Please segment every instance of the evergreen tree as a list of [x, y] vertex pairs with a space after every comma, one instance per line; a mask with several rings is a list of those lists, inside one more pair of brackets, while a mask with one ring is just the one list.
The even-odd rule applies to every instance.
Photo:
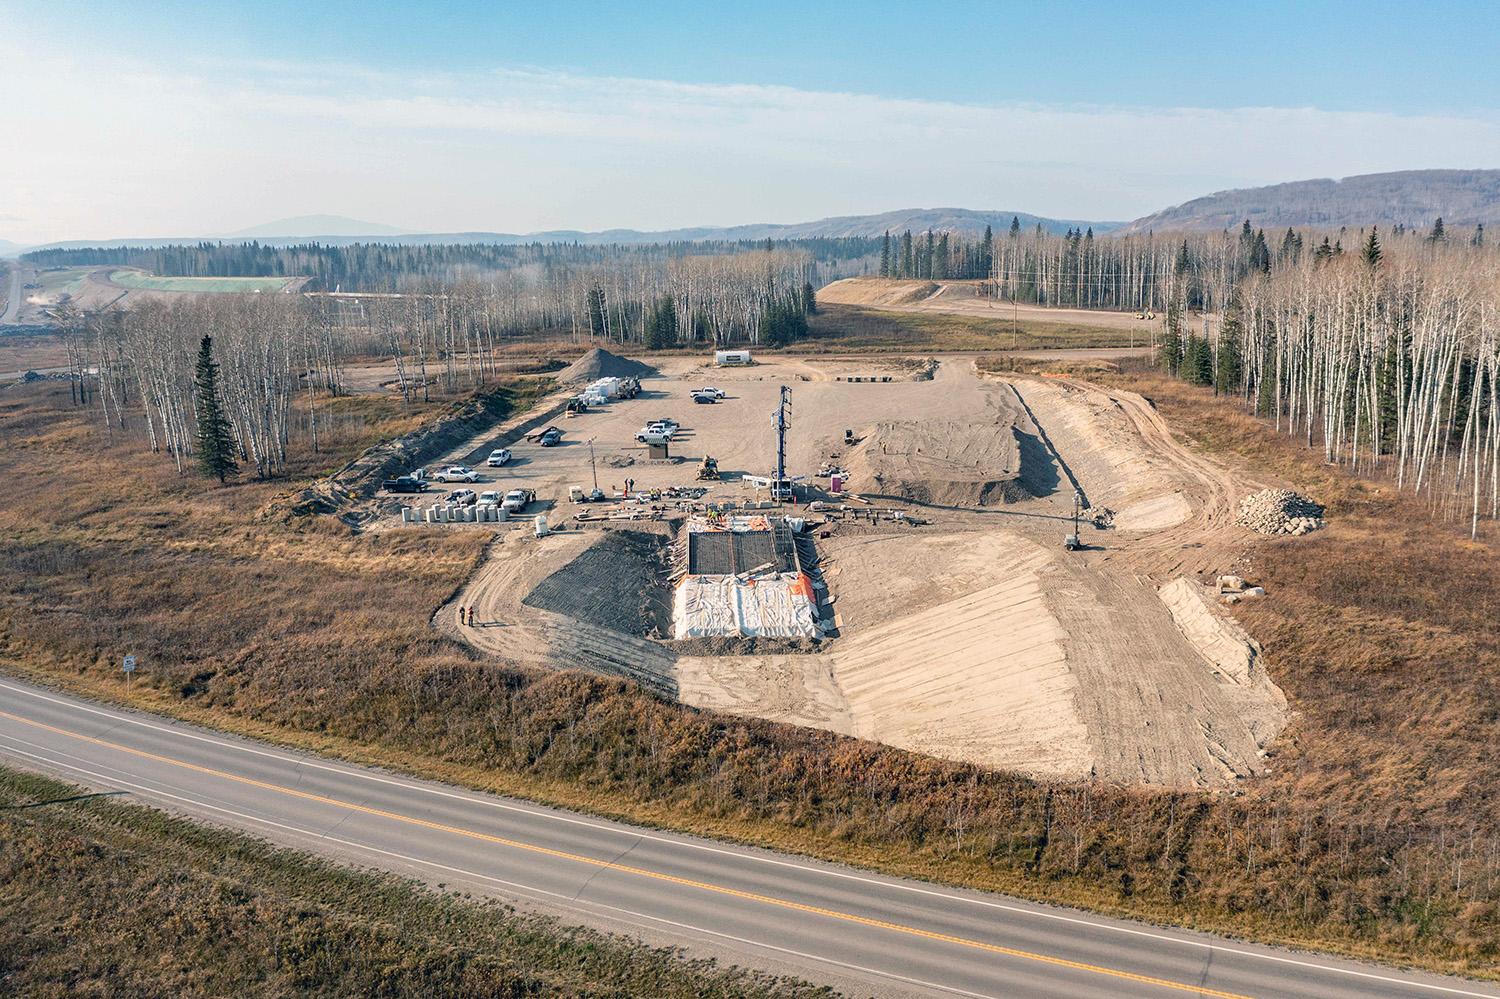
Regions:
[[1399, 336], [1392, 336], [1389, 340], [1376, 376], [1376, 418], [1379, 424], [1381, 440], [1380, 453], [1385, 454], [1393, 453], [1397, 441], [1399, 426], [1399, 409], [1411, 386], [1411, 370], [1408, 362], [1410, 341], [1410, 332], [1405, 331]]
[[950, 241], [948, 233], [944, 232], [939, 239], [935, 253], [932, 277], [940, 280], [947, 279], [949, 275]]
[[806, 281], [803, 285], [802, 290], [802, 301], [804, 313], [809, 315], [817, 313], [817, 307], [814, 287], [810, 281]]
[[[1377, 234], [1377, 227], [1373, 227], [1363, 249], [1363, 258], [1366, 264], [1372, 269], [1376, 268], [1380, 263], [1383, 253]], [[1341, 248], [1336, 248], [1336, 252], [1341, 253]]]
[[649, 350], [661, 350], [675, 346], [678, 338], [678, 321], [673, 297], [669, 294], [661, 297], [654, 303], [647, 320], [643, 345]]
[[1227, 394], [1238, 390], [1243, 376], [1243, 363], [1240, 346], [1241, 327], [1239, 295], [1232, 292], [1224, 312], [1224, 317], [1220, 329], [1217, 354], [1215, 359], [1213, 380], [1216, 394], [1221, 393]]
[[199, 464], [206, 475], [215, 476], [224, 484], [227, 475], [237, 469], [235, 457], [236, 445], [231, 426], [223, 412], [219, 396], [217, 381], [219, 366], [212, 358], [212, 337], [206, 335], [201, 339], [195, 374], [195, 407], [197, 419], [197, 443]]
[[1182, 367], [1183, 377], [1192, 384], [1205, 386], [1213, 384], [1214, 378], [1213, 361], [1210, 346], [1207, 340], [1201, 339], [1195, 334], [1189, 334]]
[[1332, 258], [1334, 254], [1329, 238], [1325, 236], [1322, 242], [1315, 251], [1314, 258], [1315, 265], [1322, 265]]
[[1440, 215], [1435, 221], [1429, 237], [1429, 241], [1435, 243], [1440, 243], [1446, 241], [1446, 233], [1443, 220]]
[[1021, 227], [1019, 221], [1018, 216], [1013, 216], [1013, 218], [1010, 226], [1009, 233], [1011, 238], [1015, 239], [1019, 237]]
[[1270, 269], [1271, 256], [1263, 230], [1258, 230], [1252, 242], [1249, 261], [1252, 271], [1258, 271], [1262, 273], [1269, 273]]
[[1183, 362], [1184, 348], [1181, 332], [1181, 305], [1179, 300], [1173, 299], [1167, 305], [1165, 321], [1165, 330], [1160, 351], [1160, 362], [1164, 371], [1170, 375], [1177, 375]]
[[1187, 241], [1184, 239], [1179, 249], [1174, 266], [1174, 273], [1179, 276], [1187, 274], [1191, 268], [1191, 263]]
[[891, 277], [891, 243], [889, 230], [886, 230], [883, 237], [881, 254], [880, 273], [880, 277], [885, 278]]
[[979, 259], [977, 265], [978, 273], [972, 276], [983, 278], [988, 278], [993, 269], [994, 255], [994, 239], [991, 225], [986, 225], [980, 248]]
[[1476, 247], [1481, 247], [1484, 243], [1484, 227], [1482, 223], [1478, 223], [1476, 227], [1475, 232], [1470, 243]]
[[901, 243], [901, 272], [899, 276], [904, 279], [909, 279], [914, 276], [913, 263], [912, 232], [908, 229], [903, 232]]
[[596, 286], [587, 291], [586, 300], [591, 335], [599, 339], [606, 335], [605, 294], [603, 288]]

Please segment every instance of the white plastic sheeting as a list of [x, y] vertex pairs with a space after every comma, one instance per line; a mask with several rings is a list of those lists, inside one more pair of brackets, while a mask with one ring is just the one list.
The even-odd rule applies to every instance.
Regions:
[[686, 576], [678, 585], [674, 598], [674, 630], [676, 638], [732, 636], [780, 638], [814, 638], [819, 634], [811, 584], [806, 575], [786, 572], [745, 581], [733, 576]]

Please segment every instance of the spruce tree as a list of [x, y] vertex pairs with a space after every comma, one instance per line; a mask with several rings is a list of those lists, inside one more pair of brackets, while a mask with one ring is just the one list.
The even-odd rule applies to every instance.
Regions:
[[1226, 307], [1220, 329], [1217, 355], [1215, 359], [1213, 380], [1216, 393], [1228, 393], [1238, 390], [1243, 376], [1243, 364], [1240, 346], [1241, 329], [1239, 295], [1233, 292]]
[[644, 346], [649, 350], [661, 350], [675, 346], [678, 338], [678, 323], [673, 297], [669, 294], [658, 299], [654, 304], [647, 321], [644, 340]]
[[1160, 361], [1163, 369], [1168, 375], [1177, 376], [1183, 361], [1184, 349], [1181, 333], [1181, 305], [1177, 299], [1168, 302], [1165, 321], [1165, 331], [1160, 351]]
[[1442, 216], [1438, 216], [1435, 222], [1428, 240], [1434, 243], [1440, 243], [1446, 241], [1446, 232]]
[[802, 301], [804, 313], [809, 315], [817, 313], [817, 307], [814, 287], [810, 281], [805, 281], [802, 290]]
[[1012, 221], [1010, 226], [1009, 233], [1012, 239], [1018, 238], [1021, 229], [1018, 217], [1013, 215]]
[[1484, 246], [1484, 227], [1482, 223], [1478, 223], [1470, 244], [1476, 247]]
[[[1365, 263], [1372, 269], [1376, 268], [1380, 263], [1383, 253], [1377, 234], [1377, 227], [1373, 227], [1362, 251]], [[1335, 253], [1341, 253], [1341, 248], [1335, 247]]]
[[984, 278], [988, 278], [993, 268], [994, 250], [994, 239], [991, 225], [986, 225], [983, 238], [981, 243], [978, 264], [979, 273], [973, 276]]
[[199, 464], [206, 475], [215, 476], [224, 484], [227, 475], [237, 469], [235, 457], [236, 444], [230, 423], [224, 415], [219, 396], [217, 381], [219, 367], [212, 357], [212, 337], [206, 335], [201, 339], [195, 374], [195, 407], [198, 425], [197, 440]]
[[883, 237], [881, 254], [880, 273], [881, 278], [891, 278], [891, 243], [889, 230], [886, 230]]

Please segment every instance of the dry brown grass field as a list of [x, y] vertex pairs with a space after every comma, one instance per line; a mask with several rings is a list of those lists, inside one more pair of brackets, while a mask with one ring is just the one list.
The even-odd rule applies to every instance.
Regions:
[[768, 996], [826, 995], [826, 989], [682, 958], [676, 953], [581, 929], [389, 876], [351, 870], [235, 833], [204, 827], [105, 795], [91, 795], [54, 780], [0, 767], [0, 928], [0, 978], [10, 996], [209, 995], [396, 997], [545, 995]]
[[[1342, 475], [1209, 394], [1146, 376], [1106, 374], [1152, 396], [1176, 428], [1201, 446], [1265, 468], [1332, 506], [1330, 529], [1305, 539], [1259, 544], [1252, 558], [1272, 596], [1239, 617], [1266, 646], [1270, 669], [1297, 711], [1270, 762], [1274, 772], [1230, 794], [1147, 792], [1096, 785], [1049, 785], [816, 731], [704, 712], [659, 700], [620, 680], [503, 667], [437, 635], [428, 618], [474, 570], [484, 541], [478, 532], [353, 535], [330, 517], [285, 521], [275, 501], [375, 439], [402, 431], [446, 405], [407, 410], [381, 396], [337, 402], [349, 415], [320, 455], [296, 455], [293, 480], [212, 485], [149, 453], [132, 427], [106, 435], [57, 383], [0, 389], [0, 653], [11, 668], [89, 693], [277, 740], [570, 807], [925, 877], [1182, 925], [1492, 976], [1500, 950], [1500, 835], [1496, 813], [1499, 660], [1492, 630], [1500, 574], [1490, 545], [1469, 543], [1420, 504]], [[140, 655], [144, 679], [128, 692], [118, 680], [118, 655]]]

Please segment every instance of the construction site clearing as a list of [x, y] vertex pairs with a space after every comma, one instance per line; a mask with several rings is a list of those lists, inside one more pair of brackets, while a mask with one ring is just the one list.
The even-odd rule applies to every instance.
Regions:
[[[1045, 778], [1216, 788], [1265, 771], [1266, 747], [1287, 722], [1287, 701], [1265, 671], [1259, 648], [1222, 608], [1223, 579], [1241, 580], [1225, 603], [1261, 594], [1237, 576], [1256, 533], [1236, 522], [1240, 498], [1271, 485], [1241, 476], [1177, 443], [1148, 400], [1065, 378], [980, 374], [971, 356], [905, 360], [775, 358], [732, 370], [677, 355], [624, 373], [640, 381], [636, 396], [562, 413], [581, 383], [565, 387], [536, 410], [465, 440], [439, 463], [475, 465], [480, 492], [534, 491], [535, 501], [505, 522], [424, 523], [407, 512], [429, 500], [381, 495], [374, 530], [484, 530], [496, 536], [475, 576], [434, 617], [435, 626], [497, 658], [538, 667], [582, 669], [632, 679], [658, 694], [696, 707], [821, 728], [933, 755]], [[656, 421], [677, 424], [665, 445], [640, 444], [637, 429]], [[526, 443], [526, 432], [554, 423], [564, 431], [554, 447]], [[503, 446], [514, 453], [500, 468], [469, 460]], [[710, 405], [694, 405], [693, 392], [711, 384], [723, 397]], [[784, 422], [784, 474], [777, 474], [778, 418]], [[789, 502], [774, 501], [778, 481], [794, 492]], [[598, 357], [582, 375], [600, 378]]]

